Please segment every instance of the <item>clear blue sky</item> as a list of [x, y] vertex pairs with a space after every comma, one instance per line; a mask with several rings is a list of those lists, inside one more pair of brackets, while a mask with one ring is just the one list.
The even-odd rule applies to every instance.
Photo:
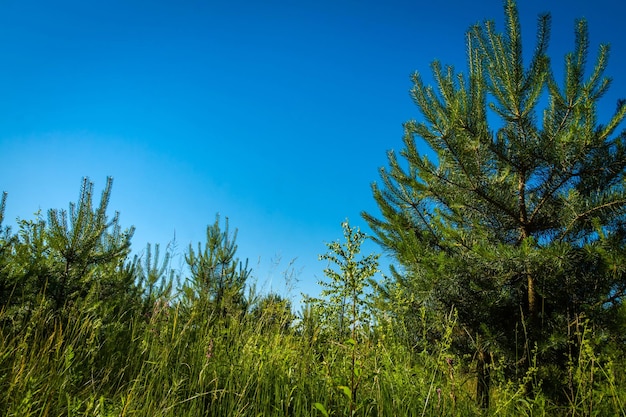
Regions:
[[[81, 178], [89, 175], [99, 193], [108, 175], [115, 177], [110, 209], [121, 213], [121, 225], [137, 227], [132, 247], [139, 253], [148, 242], [164, 245], [176, 235], [180, 252], [191, 242], [204, 241], [206, 227], [218, 212], [239, 230], [239, 256], [249, 259], [261, 288], [284, 292], [281, 272], [293, 258], [300, 282], [292, 294], [297, 299], [300, 292], [315, 294], [325, 265], [316, 258], [327, 250], [323, 243], [341, 238], [341, 222], [346, 219], [368, 231], [358, 213], [376, 210], [369, 184], [378, 179], [378, 168], [387, 164], [386, 150], [401, 149], [402, 123], [419, 116], [409, 97], [410, 74], [418, 69], [429, 81], [429, 63], [434, 59], [465, 69], [465, 30], [473, 23], [493, 18], [502, 29], [502, 0], [464, 1], [344, 1], [340, 0], [186, 1], [56, 1], [0, 0], [0, 189], [9, 192], [6, 213], [8, 225], [17, 217], [30, 219], [37, 209], [64, 208], [77, 199]], [[537, 14], [549, 10], [553, 17], [551, 53], [555, 67], [562, 67], [564, 53], [572, 48], [574, 18], [588, 18], [593, 56], [602, 41], [613, 45], [608, 74], [614, 77], [614, 85], [604, 102], [608, 111], [614, 110], [617, 98], [626, 96], [626, 40], [623, 29], [626, 7], [615, 0], [577, 0], [541, 1], [519, 1], [526, 51], [534, 45]], [[365, 253], [378, 250], [370, 244]]]

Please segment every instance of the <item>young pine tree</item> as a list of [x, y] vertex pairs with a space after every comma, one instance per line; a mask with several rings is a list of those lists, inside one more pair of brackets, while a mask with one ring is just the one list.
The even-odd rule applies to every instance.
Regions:
[[[477, 396], [484, 406], [489, 406], [489, 359], [499, 351], [513, 375], [521, 378], [536, 354], [540, 367], [551, 362], [562, 371], [574, 345], [569, 326], [584, 316], [591, 319], [595, 328], [602, 328], [611, 312], [619, 307], [626, 288], [626, 275], [620, 266], [626, 235], [626, 195], [624, 187], [626, 160], [626, 134], [615, 132], [626, 115], [626, 106], [620, 100], [614, 115], [598, 117], [597, 105], [611, 83], [603, 74], [607, 65], [609, 46], [601, 45], [590, 74], [585, 74], [589, 45], [586, 21], [576, 21], [574, 50], [565, 57], [564, 83], [556, 81], [547, 52], [551, 16], [541, 15], [538, 21], [537, 42], [529, 63], [524, 63], [518, 10], [514, 0], [505, 1], [505, 32], [498, 33], [492, 21], [468, 30], [468, 72], [459, 74], [435, 61], [431, 66], [436, 86], [426, 86], [417, 72], [413, 77], [412, 96], [424, 119], [405, 123], [404, 147], [399, 156], [389, 152], [389, 168], [381, 170], [382, 185], [373, 184], [373, 193], [383, 217], [364, 213], [380, 244], [394, 254], [402, 268], [396, 276], [398, 284], [414, 294], [426, 307], [444, 314], [455, 307], [462, 327], [457, 346], [477, 357]], [[435, 159], [419, 153], [418, 146], [424, 142], [434, 153]]]
[[134, 292], [134, 277], [123, 272], [124, 263], [130, 250], [130, 242], [134, 229], [121, 230], [118, 212], [110, 220], [106, 214], [112, 186], [112, 178], [108, 178], [98, 206], [94, 208], [93, 197], [93, 183], [84, 178], [81, 186], [78, 203], [70, 203], [69, 211], [52, 209], [48, 211], [48, 223], [42, 219], [18, 221], [19, 231], [11, 249], [11, 273], [1, 276], [3, 292], [9, 295], [2, 300], [8, 309], [28, 313], [37, 303], [48, 304], [57, 312], [88, 298], [95, 304], [105, 303], [119, 310], [126, 308], [123, 299]]
[[137, 278], [137, 287], [141, 294], [142, 304], [142, 314], [145, 316], [152, 316], [154, 311], [167, 304], [172, 297], [172, 291], [174, 287], [174, 281], [177, 277], [176, 272], [171, 265], [171, 261], [175, 245], [175, 241], [167, 245], [165, 254], [161, 260], [160, 244], [152, 245], [148, 242], [144, 254], [140, 257], [136, 255], [129, 267]]
[[94, 207], [93, 201], [94, 185], [88, 178], [83, 178], [78, 203], [70, 203], [69, 211], [52, 209], [48, 211], [47, 243], [53, 258], [58, 260], [58, 267], [53, 282], [49, 282], [48, 290], [58, 308], [77, 299], [85, 298], [90, 292], [97, 291], [93, 294], [96, 300], [114, 298], [133, 286], [132, 278], [119, 273], [130, 251], [131, 239], [134, 232], [134, 227], [123, 232], [119, 224], [119, 213], [116, 212], [111, 220], [107, 215], [107, 209], [110, 198], [113, 179], [109, 176], [98, 206]]
[[233, 313], [242, 312], [246, 309], [244, 294], [245, 284], [251, 273], [247, 260], [243, 264], [236, 256], [237, 247], [236, 242], [237, 230], [231, 235], [229, 231], [228, 219], [226, 219], [224, 230], [221, 229], [219, 215], [217, 215], [214, 224], [208, 226], [204, 248], [199, 244], [195, 252], [191, 244], [185, 258], [191, 272], [190, 284], [185, 287], [188, 298], [200, 303], [221, 318]]

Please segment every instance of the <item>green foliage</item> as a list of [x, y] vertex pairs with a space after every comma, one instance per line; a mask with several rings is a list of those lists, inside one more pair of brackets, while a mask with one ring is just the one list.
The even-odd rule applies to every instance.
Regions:
[[[532, 352], [536, 349], [539, 368], [555, 363], [559, 372], [542, 373], [542, 378], [553, 378], [556, 397], [560, 396], [568, 352], [582, 348], [572, 338], [571, 323], [586, 315], [595, 331], [606, 329], [624, 294], [626, 279], [622, 268], [626, 205], [626, 134], [615, 131], [626, 115], [626, 106], [620, 101], [614, 114], [603, 124], [598, 124], [597, 104], [611, 82], [603, 74], [607, 64], [608, 46], [602, 44], [590, 75], [584, 73], [589, 47], [586, 21], [577, 20], [574, 50], [565, 58], [565, 79], [562, 87], [555, 79], [547, 52], [550, 24], [550, 15], [539, 16], [536, 44], [529, 65], [524, 65], [518, 9], [513, 0], [505, 1], [505, 32], [497, 32], [492, 21], [468, 30], [468, 73], [459, 74], [435, 61], [432, 65], [435, 87], [425, 85], [419, 73], [414, 74], [412, 96], [424, 120], [405, 123], [404, 149], [398, 155], [389, 152], [389, 168], [381, 170], [382, 186], [373, 184], [373, 192], [383, 218], [364, 213], [380, 244], [394, 255], [402, 267], [394, 277], [407, 302], [415, 301], [442, 314], [455, 307], [462, 330], [454, 342], [459, 353], [475, 353], [478, 380], [488, 381], [494, 355], [503, 355], [510, 377], [521, 379], [531, 367]], [[436, 161], [419, 153], [418, 148], [423, 142], [436, 154]], [[476, 394], [488, 406], [488, 386], [479, 387]]]
[[[349, 407], [349, 415], [354, 415], [359, 407], [357, 399], [357, 389], [361, 383], [362, 373], [359, 359], [364, 352], [358, 340], [366, 337], [371, 319], [371, 314], [365, 299], [368, 281], [378, 272], [378, 255], [372, 254], [357, 260], [363, 242], [368, 237], [357, 228], [351, 228], [347, 220], [342, 225], [345, 243], [335, 242], [327, 243], [329, 252], [320, 256], [320, 260], [327, 260], [331, 266], [324, 270], [325, 275], [329, 278], [329, 282], [321, 281], [320, 285], [324, 288], [321, 292], [321, 296], [328, 299], [312, 299], [308, 300], [319, 313], [324, 322], [323, 327], [330, 332], [330, 337], [347, 338], [342, 346], [350, 358], [349, 376], [345, 385], [336, 386], [347, 400]], [[317, 409], [324, 414], [325, 409], [321, 406]]]
[[371, 320], [371, 315], [365, 298], [370, 278], [378, 272], [378, 261], [379, 255], [373, 254], [358, 259], [362, 245], [367, 236], [357, 228], [352, 228], [346, 220], [342, 225], [345, 244], [337, 241], [326, 244], [329, 250], [326, 254], [320, 255], [319, 259], [328, 261], [329, 265], [324, 271], [328, 281], [320, 281], [319, 285], [323, 288], [320, 293], [321, 299], [309, 299], [319, 311], [327, 329], [341, 338], [350, 337], [355, 338], [355, 332], [357, 328], [367, 326]]
[[59, 261], [56, 267], [60, 269], [56, 275], [60, 278], [55, 282], [48, 282], [48, 288], [57, 309], [77, 298], [85, 298], [95, 283], [113, 287], [116, 283], [106, 281], [109, 276], [100, 272], [96, 267], [103, 265], [117, 267], [119, 261], [125, 259], [130, 249], [130, 240], [134, 230], [122, 232], [118, 222], [119, 216], [118, 212], [110, 222], [106, 214], [113, 179], [109, 177], [102, 193], [100, 204], [97, 208], [93, 208], [93, 185], [87, 177], [83, 180], [78, 203], [70, 203], [69, 213], [64, 210], [48, 210], [47, 244], [52, 256]]
[[160, 262], [160, 245], [156, 244], [153, 251], [150, 243], [146, 244], [146, 249], [142, 258], [135, 257], [129, 268], [136, 277], [138, 287], [141, 294], [143, 305], [143, 315], [150, 315], [155, 305], [165, 303], [172, 297], [172, 293], [174, 286], [174, 281], [177, 277], [175, 270], [171, 268], [172, 246], [176, 244], [173, 241], [166, 249], [165, 255]]
[[9, 284], [10, 278], [9, 279], [11, 264], [10, 259], [15, 241], [15, 236], [11, 235], [10, 228], [3, 226], [4, 215], [6, 204], [7, 193], [4, 192], [0, 200], [0, 306], [4, 306], [8, 301], [11, 288]]
[[257, 320], [259, 324], [264, 330], [273, 331], [287, 331], [290, 327], [295, 318], [292, 309], [290, 301], [275, 293], [270, 293], [263, 296], [253, 307], [250, 314]]
[[[36, 309], [26, 333], [12, 336], [0, 328], [0, 387], [7, 395], [0, 396], [0, 414], [9, 416], [40, 415], [114, 416], [146, 415], [183, 416], [207, 415], [224, 416], [238, 415], [309, 416], [324, 411], [329, 415], [351, 415], [349, 400], [353, 393], [345, 382], [352, 365], [345, 346], [329, 343], [322, 346], [323, 356], [313, 354], [299, 336], [279, 331], [262, 331], [255, 320], [232, 320], [227, 327], [222, 323], [209, 323], [200, 316], [183, 316], [178, 305], [172, 305], [144, 325], [143, 317], [135, 317], [128, 343], [103, 353], [99, 333], [103, 326], [93, 312], [76, 309], [65, 323], [45, 309]], [[600, 356], [590, 342], [578, 367], [573, 369], [577, 383], [584, 387], [568, 406], [556, 406], [538, 392], [528, 397], [497, 377], [492, 400], [492, 412], [484, 413], [473, 404], [472, 377], [463, 358], [456, 357], [448, 350], [456, 327], [453, 314], [441, 329], [443, 342], [426, 352], [412, 352], [390, 334], [381, 335], [359, 358], [358, 373], [361, 378], [358, 393], [358, 405], [352, 415], [372, 416], [401, 415], [441, 416], [520, 415], [624, 415], [624, 378], [618, 379], [620, 365]]]
[[[452, 348], [462, 329], [455, 310], [436, 316], [426, 304], [419, 305], [399, 282], [390, 279], [379, 284], [374, 320], [365, 299], [369, 276], [376, 270], [376, 255], [356, 260], [364, 235], [345, 223], [346, 244], [330, 244], [327, 258], [337, 269], [328, 268], [343, 285], [331, 287], [346, 293], [346, 338], [323, 329], [328, 323], [319, 304], [306, 303], [292, 330], [287, 325], [292, 319], [288, 300], [274, 294], [263, 295], [252, 307], [222, 320], [211, 319], [214, 298], [210, 294], [198, 295], [191, 287], [172, 289], [178, 273], [170, 267], [173, 250], [170, 245], [162, 258], [158, 245], [148, 245], [143, 255], [89, 265], [89, 277], [99, 276], [105, 282], [134, 282], [119, 289], [113, 299], [101, 300], [91, 295], [69, 298], [60, 311], [37, 279], [26, 280], [6, 298], [13, 302], [19, 293], [25, 306], [3, 304], [0, 310], [0, 399], [0, 416], [70, 415], [75, 416], [262, 416], [349, 415], [353, 416], [606, 415], [626, 415], [626, 360], [618, 345], [607, 345], [604, 339], [621, 340], [617, 335], [595, 332], [589, 319], [571, 325], [578, 350], [571, 350], [566, 369], [574, 387], [566, 404], [555, 404], [538, 386], [529, 394], [508, 379], [504, 361], [494, 361], [491, 371], [493, 383], [490, 411], [481, 410], [474, 402], [475, 379], [471, 356], [456, 355]], [[20, 222], [20, 234], [3, 236], [5, 277], [46, 276], [51, 283], [61, 280], [67, 260], [50, 249], [47, 223], [40, 219]], [[216, 227], [217, 245], [234, 248], [234, 240]], [[612, 317], [615, 331], [626, 323], [618, 313]], [[533, 365], [524, 377], [537, 378], [541, 371]], [[418, 315], [407, 314], [417, 307]], [[197, 253], [187, 259], [200, 259]], [[397, 310], [389, 308], [397, 301]]]
[[[506, 1], [506, 33], [496, 33], [492, 22], [469, 30], [469, 74], [456, 76], [452, 69], [433, 64], [438, 93], [415, 76], [414, 98], [426, 121], [407, 123], [402, 163], [391, 153], [389, 170], [382, 171], [383, 187], [373, 186], [383, 219], [365, 215], [381, 244], [395, 255], [399, 265], [382, 281], [371, 280], [378, 268], [378, 254], [358, 258], [365, 235], [345, 222], [342, 226], [345, 241], [327, 244], [329, 252], [319, 258], [328, 261], [320, 299], [306, 297], [299, 318], [294, 318], [289, 300], [275, 294], [243, 296], [251, 270], [236, 257], [236, 236], [218, 218], [207, 229], [207, 241], [184, 254], [189, 271], [172, 270], [173, 246], [168, 246], [162, 259], [159, 245], [147, 245], [144, 253], [129, 260], [133, 228], [122, 232], [117, 214], [109, 221], [106, 212], [112, 186], [109, 178], [98, 207], [93, 204], [93, 185], [85, 178], [76, 204], [19, 222], [16, 235], [3, 225], [6, 193], [0, 201], [0, 393], [0, 415], [7, 416], [388, 416], [522, 416], [626, 415], [626, 333], [624, 223], [624, 134], [614, 135], [626, 112], [623, 102], [606, 125], [596, 124], [595, 104], [610, 83], [603, 76], [608, 49], [602, 46], [591, 77], [583, 77], [588, 38], [584, 22], [578, 22], [575, 51], [566, 57], [566, 81], [561, 88], [554, 80], [546, 53], [549, 16], [540, 17], [538, 44], [529, 66], [523, 67], [519, 24], [515, 2]], [[437, 162], [417, 154], [417, 138], [426, 141], [437, 155]], [[542, 109], [542, 126], [536, 123]]]
[[3, 259], [9, 266], [0, 277], [0, 285], [3, 289], [2, 304], [17, 329], [20, 321], [27, 318], [36, 306], [45, 305], [57, 313], [73, 308], [84, 303], [101, 305], [101, 314], [121, 313], [133, 297], [134, 275], [124, 273], [124, 263], [129, 252], [133, 229], [122, 231], [117, 213], [110, 221], [106, 213], [113, 179], [108, 178], [98, 208], [93, 205], [93, 184], [86, 177], [82, 183], [78, 203], [70, 203], [69, 211], [52, 209], [48, 211], [48, 223], [39, 216], [34, 220], [18, 220], [19, 234], [13, 238], [10, 250], [3, 251]]
[[196, 252], [190, 244], [185, 260], [189, 267], [191, 272], [190, 282], [185, 288], [186, 295], [197, 301], [219, 317], [224, 318], [228, 315], [240, 313], [246, 310], [244, 294], [245, 284], [251, 273], [247, 259], [244, 265], [236, 256], [237, 247], [236, 243], [237, 229], [231, 237], [227, 218], [223, 231], [220, 226], [219, 215], [217, 215], [214, 224], [207, 227], [206, 236], [206, 242], [203, 249], [200, 243]]

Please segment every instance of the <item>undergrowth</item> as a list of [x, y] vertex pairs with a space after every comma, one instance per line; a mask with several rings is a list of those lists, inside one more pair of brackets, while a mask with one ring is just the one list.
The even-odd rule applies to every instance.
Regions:
[[[455, 357], [449, 350], [450, 337], [456, 325], [453, 319], [443, 323], [441, 342], [434, 346], [419, 342], [411, 346], [396, 339], [393, 333], [383, 325], [369, 328], [368, 337], [355, 341], [338, 340], [320, 330], [305, 329], [303, 322], [287, 328], [279, 324], [265, 326], [262, 318], [243, 315], [239, 318], [217, 319], [196, 309], [186, 310], [174, 304], [149, 317], [120, 318], [106, 322], [87, 306], [68, 308], [66, 314], [58, 315], [41, 303], [20, 326], [9, 325], [4, 311], [0, 312], [0, 322], [4, 323], [0, 335], [0, 389], [5, 394], [0, 399], [0, 415], [7, 416], [275, 416], [347, 415], [372, 416], [408, 415], [415, 416], [483, 415], [526, 416], [556, 415], [579, 416], [626, 415], [623, 364], [618, 356], [601, 356], [586, 333], [581, 333], [582, 348], [571, 369], [575, 386], [562, 388], [573, 393], [566, 404], [553, 403], [542, 391], [541, 384], [535, 384], [532, 392], [525, 392], [526, 386], [508, 381], [498, 373], [498, 364], [490, 364], [495, 375], [489, 410], [480, 409], [474, 397], [476, 377], [471, 359]], [[358, 378], [358, 401], [351, 408], [349, 384], [352, 371]], [[356, 349], [356, 368], [352, 367], [352, 349]]]

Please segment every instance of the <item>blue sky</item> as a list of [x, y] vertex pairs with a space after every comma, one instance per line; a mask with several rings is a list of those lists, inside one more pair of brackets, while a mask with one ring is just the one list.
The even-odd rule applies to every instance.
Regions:
[[[465, 30], [473, 23], [493, 18], [502, 29], [503, 15], [501, 0], [428, 2], [416, 1], [269, 0], [261, 1], [60, 1], [0, 0], [0, 189], [9, 193], [5, 214], [9, 225], [16, 217], [31, 218], [38, 209], [65, 208], [77, 198], [82, 176], [89, 176], [100, 193], [108, 175], [115, 177], [110, 209], [121, 213], [121, 225], [137, 227], [132, 246], [139, 253], [148, 242], [165, 245], [176, 235], [180, 253], [190, 244], [204, 241], [206, 225], [213, 222], [217, 212], [239, 230], [239, 257], [248, 258], [261, 288], [285, 293], [282, 272], [293, 258], [299, 282], [291, 295], [298, 300], [300, 292], [316, 294], [324, 265], [316, 256], [327, 251], [324, 243], [342, 237], [340, 223], [347, 218], [367, 232], [360, 211], [377, 212], [369, 186], [378, 179], [378, 168], [386, 165], [386, 150], [401, 150], [402, 122], [420, 117], [409, 96], [410, 76], [416, 69], [429, 81], [429, 63], [434, 59], [465, 69]], [[607, 74], [614, 78], [613, 88], [603, 101], [607, 112], [614, 110], [617, 98], [626, 97], [626, 40], [622, 32], [626, 6], [612, 0], [580, 1], [519, 1], [526, 51], [532, 51], [538, 12], [552, 12], [551, 54], [555, 68], [562, 68], [563, 54], [572, 48], [574, 18], [585, 17], [589, 23], [592, 56], [601, 42], [613, 46]], [[370, 243], [364, 252], [379, 250]]]

